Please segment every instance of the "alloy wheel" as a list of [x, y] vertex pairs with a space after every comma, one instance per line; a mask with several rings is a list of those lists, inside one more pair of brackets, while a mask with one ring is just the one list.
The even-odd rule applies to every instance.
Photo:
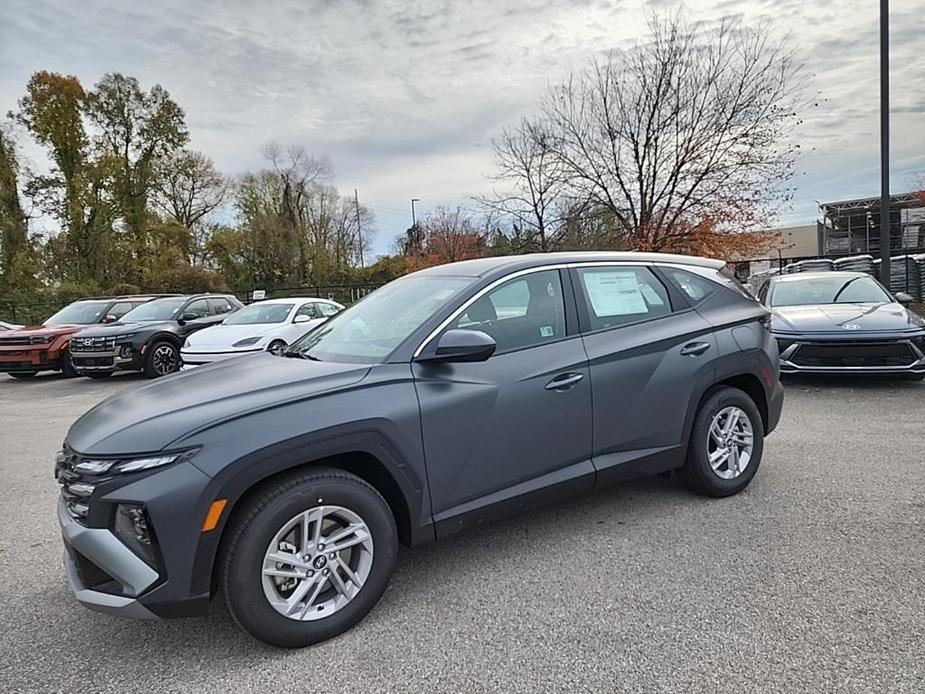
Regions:
[[152, 356], [152, 361], [154, 369], [159, 375], [167, 375], [176, 371], [179, 365], [179, 357], [175, 348], [168, 344], [162, 344], [157, 346]]
[[351, 510], [338, 506], [316, 506], [297, 515], [284, 524], [271, 541], [265, 553], [262, 568], [262, 581], [264, 593], [269, 603], [279, 614], [297, 621], [317, 620], [329, 616], [342, 609], [360, 592], [369, 577], [373, 562], [373, 537], [363, 519]]
[[743, 473], [751, 461], [754, 443], [754, 434], [751, 420], [745, 411], [734, 405], [722, 409], [714, 416], [709, 429], [708, 444], [708, 456], [711, 468], [718, 477], [728, 480], [736, 478]]

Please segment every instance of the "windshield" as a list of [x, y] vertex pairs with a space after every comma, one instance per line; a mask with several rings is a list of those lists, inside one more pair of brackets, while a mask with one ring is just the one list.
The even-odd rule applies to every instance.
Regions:
[[285, 321], [293, 306], [293, 303], [278, 303], [274, 304], [256, 304], [245, 307], [234, 314], [223, 322], [227, 325], [260, 324], [267, 324], [280, 323]]
[[86, 325], [98, 322], [109, 303], [104, 301], [84, 301], [71, 304], [60, 310], [45, 321], [45, 325], [58, 325], [79, 324]]
[[891, 302], [892, 298], [887, 293], [873, 278], [867, 276], [857, 277], [834, 276], [830, 277], [782, 281], [775, 284], [771, 298], [771, 305], [775, 307], [822, 304], [851, 303], [880, 303]]
[[155, 300], [144, 304], [124, 314], [120, 320], [122, 323], [142, 321], [175, 320], [178, 316], [187, 299], [182, 298], [174, 298]]
[[352, 306], [338, 313], [323, 324], [293, 343], [290, 351], [296, 351], [310, 358], [326, 361], [373, 363], [381, 361], [455, 295], [472, 282], [471, 278], [424, 275], [411, 275], [392, 282], [377, 290]]

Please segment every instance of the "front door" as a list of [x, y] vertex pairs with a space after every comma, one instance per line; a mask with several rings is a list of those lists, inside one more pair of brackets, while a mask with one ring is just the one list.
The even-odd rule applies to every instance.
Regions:
[[497, 343], [496, 353], [485, 362], [469, 363], [414, 362], [413, 368], [420, 406], [429, 485], [438, 536], [454, 532], [471, 523], [517, 511], [521, 505], [593, 487], [593, 468], [590, 462], [591, 432], [591, 393], [587, 359], [580, 337], [567, 329], [566, 303], [563, 297], [563, 275], [556, 269], [537, 271], [511, 278], [483, 295], [446, 329], [473, 329], [489, 333]]

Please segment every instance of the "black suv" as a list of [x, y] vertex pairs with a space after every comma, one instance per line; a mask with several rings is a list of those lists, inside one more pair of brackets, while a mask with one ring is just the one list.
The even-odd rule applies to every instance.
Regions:
[[98, 378], [110, 376], [116, 369], [142, 371], [149, 378], [161, 377], [179, 370], [181, 364], [180, 349], [187, 336], [196, 331], [219, 323], [243, 305], [234, 296], [225, 294], [199, 294], [188, 296], [176, 296], [149, 302], [124, 314], [120, 320], [103, 326], [80, 330], [70, 340], [71, 363], [78, 374]]
[[736, 493], [748, 486], [761, 462], [764, 438], [778, 423], [783, 400], [776, 344], [767, 329], [768, 314], [718, 261], [645, 253], [569, 253], [481, 259], [426, 269], [390, 283], [296, 340], [282, 356], [264, 352], [202, 367], [107, 399], [71, 426], [55, 468], [62, 492], [57, 511], [68, 553], [68, 575], [79, 601], [94, 609], [121, 615], [173, 617], [203, 613], [218, 587], [238, 625], [266, 643], [301, 647], [333, 636], [359, 622], [381, 597], [395, 565], [398, 543], [412, 545], [444, 537], [477, 523], [642, 474], [672, 474], [696, 491], [719, 498]]

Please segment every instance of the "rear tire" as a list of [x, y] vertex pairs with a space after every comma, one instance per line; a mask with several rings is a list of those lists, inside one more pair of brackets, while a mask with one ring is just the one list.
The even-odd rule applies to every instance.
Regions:
[[174, 373], [180, 369], [181, 361], [179, 349], [172, 342], [161, 340], [152, 344], [146, 352], [143, 371], [146, 378], [156, 378]]
[[11, 377], [18, 379], [31, 379], [37, 375], [37, 371], [32, 371], [30, 372], [8, 372]]
[[[397, 530], [391, 510], [380, 494], [362, 479], [337, 469], [313, 468], [285, 477], [256, 491], [240, 509], [236, 509], [224, 536], [220, 570], [221, 588], [231, 615], [242, 629], [263, 643], [286, 648], [304, 647], [333, 637], [355, 626], [377, 604], [394, 570], [397, 554]], [[350, 541], [354, 544], [340, 550], [335, 549]]]
[[[689, 441], [687, 458], [684, 466], [677, 470], [677, 476], [684, 485], [699, 493], [715, 497], [731, 496], [746, 488], [757, 472], [763, 455], [764, 424], [756, 404], [745, 392], [734, 387], [722, 386], [707, 393], [696, 414]], [[732, 417], [732, 430], [726, 430]], [[724, 457], [723, 451], [731, 452]]]

